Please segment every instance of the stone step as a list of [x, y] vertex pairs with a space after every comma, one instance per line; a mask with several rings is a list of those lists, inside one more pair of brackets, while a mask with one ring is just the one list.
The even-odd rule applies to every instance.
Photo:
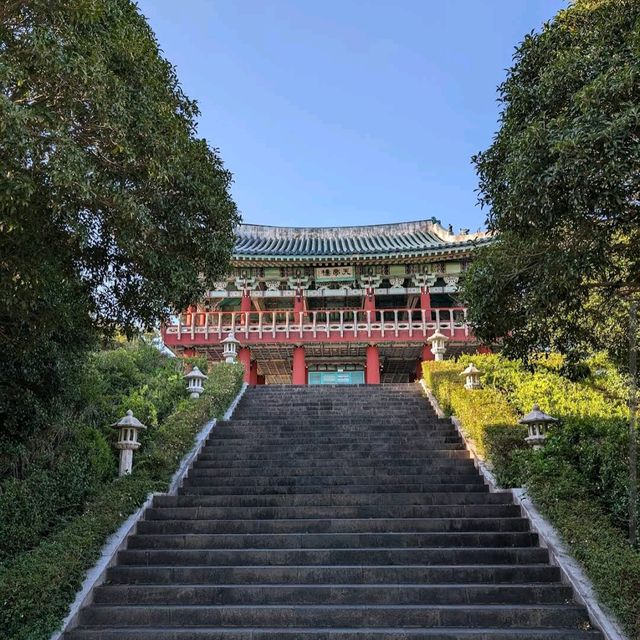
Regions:
[[[440, 491], [455, 491], [462, 490], [487, 492], [488, 488], [479, 478], [477, 475], [463, 475], [450, 477], [451, 482], [441, 481], [439, 485], [429, 484], [400, 484], [386, 485], [358, 484], [327, 487], [290, 485], [285, 487], [277, 484], [259, 487], [229, 485], [225, 486], [202, 486], [190, 485], [187, 480], [184, 485], [179, 491], [179, 495], [249, 496], [266, 495], [296, 496], [317, 495], [320, 488], [325, 490], [324, 495], [344, 496], [364, 494], [371, 494], [372, 490], [379, 494], [391, 494], [396, 495], [400, 492], [410, 493]], [[433, 477], [431, 481], [439, 479]]]
[[502, 585], [466, 584], [429, 585], [395, 584], [363, 585], [344, 584], [340, 585], [311, 585], [302, 583], [281, 586], [267, 585], [190, 585], [156, 586], [152, 585], [130, 586], [103, 586], [96, 589], [94, 602], [98, 604], [123, 605], [250, 605], [330, 605], [381, 605], [441, 604], [449, 605], [508, 604], [566, 604], [572, 602], [572, 592], [569, 587], [559, 584]]
[[130, 538], [128, 549], [189, 549], [198, 550], [221, 549], [349, 549], [366, 547], [371, 548], [448, 548], [463, 547], [471, 548], [514, 547], [524, 547], [536, 545], [538, 541], [537, 534], [530, 532], [448, 532], [444, 533], [424, 532], [394, 532], [322, 533], [307, 532], [303, 533], [271, 533], [239, 534], [233, 533], [211, 534], [139, 534]]
[[591, 630], [565, 629], [528, 629], [512, 627], [508, 629], [483, 628], [471, 629], [452, 628], [426, 629], [384, 627], [372, 628], [365, 626], [359, 629], [349, 628], [333, 628], [319, 627], [312, 629], [307, 628], [277, 627], [267, 629], [218, 627], [184, 628], [150, 627], [144, 628], [122, 627], [94, 628], [80, 627], [69, 634], [69, 640], [153, 640], [601, 640], [602, 636], [599, 632]]
[[211, 484], [217, 483], [217, 478], [263, 478], [284, 477], [292, 480], [305, 477], [312, 477], [320, 479], [339, 477], [360, 478], [377, 478], [381, 479], [391, 477], [397, 479], [402, 476], [419, 476], [432, 475], [434, 471], [434, 465], [429, 460], [415, 463], [397, 464], [374, 463], [357, 465], [351, 465], [337, 462], [333, 467], [326, 464], [316, 466], [312, 464], [291, 466], [266, 461], [260, 464], [256, 462], [249, 461], [245, 464], [222, 466], [209, 459], [196, 462], [189, 473], [190, 477], [206, 477], [211, 478]]
[[488, 585], [496, 583], [555, 583], [560, 581], [560, 568], [546, 564], [532, 564], [510, 565], [387, 565], [373, 566], [368, 564], [327, 566], [294, 565], [282, 566], [199, 566], [183, 567], [156, 565], [119, 565], [109, 568], [107, 578], [110, 583], [129, 584], [288, 584], [294, 583], [317, 584], [400, 584], [404, 583], [425, 584], [454, 583], [458, 584], [477, 583]]
[[[298, 476], [289, 474], [284, 470], [268, 475], [255, 475], [236, 476], [225, 474], [220, 476], [208, 473], [212, 469], [193, 468], [185, 481], [185, 485], [214, 486], [252, 486], [256, 487], [273, 485], [294, 486], [336, 487], [341, 485], [368, 484], [375, 486], [388, 485], [429, 483], [433, 478], [433, 474], [423, 473], [405, 473], [399, 474], [367, 473], [351, 473], [347, 475], [331, 475], [310, 474]], [[459, 479], [463, 474], [465, 467], [461, 465], [456, 468], [438, 469], [442, 473], [451, 472], [451, 478]], [[465, 468], [471, 471], [474, 467], [470, 460], [471, 465]]]
[[258, 409], [245, 417], [238, 410], [230, 420], [217, 422], [213, 433], [220, 433], [233, 430], [243, 432], [253, 429], [294, 431], [299, 430], [309, 431], [326, 429], [330, 430], [351, 430], [355, 432], [368, 433], [367, 426], [374, 432], [408, 431], [413, 432], [425, 431], [442, 432], [455, 431], [451, 418], [438, 418], [432, 415], [412, 411], [406, 407], [396, 413], [388, 409], [381, 412], [379, 407], [372, 413], [357, 413], [357, 410], [348, 409], [343, 413], [320, 411], [314, 414], [300, 415], [292, 412], [286, 406], [280, 407], [281, 413], [273, 411], [271, 415], [267, 409]]
[[421, 431], [414, 433], [396, 432], [387, 434], [383, 433], [371, 433], [366, 436], [361, 436], [356, 433], [344, 431], [337, 433], [318, 432], [314, 435], [310, 435], [300, 432], [289, 434], [282, 434], [275, 431], [258, 435], [254, 434], [239, 435], [235, 433], [223, 434], [216, 434], [208, 439], [206, 446], [212, 447], [231, 446], [235, 445], [248, 446], [255, 444], [267, 445], [272, 444], [291, 446], [313, 443], [317, 444], [358, 443], [371, 446], [378, 444], [387, 445], [400, 445], [410, 442], [437, 447], [454, 444], [463, 445], [457, 433], [436, 433]]
[[118, 552], [118, 560], [123, 564], [131, 564], [144, 565], [155, 564], [183, 566], [206, 565], [248, 566], [257, 565], [320, 565], [369, 563], [398, 565], [405, 564], [515, 564], [539, 563], [548, 561], [548, 554], [545, 548], [529, 547], [515, 547], [499, 548], [391, 548], [303, 549], [211, 549], [207, 550], [179, 549], [158, 549], [150, 550], [126, 549]]
[[[433, 501], [432, 492], [418, 492], [414, 493], [364, 493], [352, 494], [330, 493], [291, 494], [231, 495], [201, 495], [183, 494], [175, 496], [162, 495], [154, 496], [153, 507], [157, 508], [190, 507], [219, 507], [223, 506], [246, 507], [300, 507], [363, 506], [367, 507], [385, 505], [397, 507], [403, 505], [432, 505]], [[450, 494], [447, 489], [443, 489], [441, 484], [439, 492]]]
[[521, 517], [520, 508], [513, 504], [493, 505], [425, 505], [400, 504], [350, 506], [336, 505], [266, 507], [193, 507], [149, 508], [145, 513], [146, 519], [159, 520], [192, 519], [266, 519], [371, 518], [463, 518], [488, 517], [496, 518]]
[[467, 451], [459, 449], [438, 449], [438, 445], [432, 446], [427, 443], [399, 444], [388, 443], [384, 445], [368, 445], [361, 443], [342, 443], [344, 444], [327, 443], [307, 446], [303, 445], [289, 446], [265, 445], [256, 442], [253, 446], [242, 447], [230, 446], [207, 446], [202, 449], [199, 459], [224, 459], [238, 460], [249, 459], [253, 456], [262, 459], [281, 460], [287, 458], [303, 461], [333, 457], [337, 459], [370, 459], [373, 463], [377, 459], [391, 456], [400, 458], [411, 457], [427, 460], [470, 459]]
[[520, 627], [550, 627], [574, 629], [588, 624], [588, 619], [582, 607], [571, 605], [508, 605], [328, 605], [261, 606], [255, 605], [211, 606], [141, 606], [95, 605], [82, 611], [80, 615], [81, 625], [124, 625], [181, 627], [188, 626], [298, 626], [369, 627], [373, 626], [476, 627], [488, 626], [501, 628]]
[[423, 519], [390, 519], [366, 518], [361, 519], [315, 520], [190, 520], [162, 521], [141, 520], [137, 527], [137, 534], [192, 534], [233, 533], [242, 534], [265, 533], [346, 533], [407, 532], [520, 532], [529, 531], [529, 524], [527, 518]]
[[[434, 505], [442, 506], [451, 505], [455, 506], [464, 505], [513, 505], [513, 498], [511, 492], [499, 492], [495, 493], [481, 492], [448, 492], [444, 491], [419, 494], [406, 494], [402, 500], [402, 504], [427, 506]], [[344, 498], [340, 496], [317, 494], [313, 497], [308, 496], [304, 499], [292, 499], [287, 496], [277, 496], [260, 500], [264, 506], [314, 507], [337, 506], [399, 506], [399, 501], [392, 495], [385, 494], [381, 496], [373, 493]], [[220, 499], [203, 496], [159, 496], [154, 499], [153, 506], [157, 508], [162, 506], [167, 507], [193, 506], [198, 507], [220, 506]], [[246, 504], [247, 500], [239, 499], [232, 502], [237, 506]]]
[[474, 531], [438, 533], [428, 532], [403, 532], [349, 533], [269, 533], [163, 534], [140, 534], [132, 537], [129, 542], [128, 549], [349, 549], [358, 547], [379, 548], [414, 548], [421, 549], [463, 547], [471, 548], [476, 547], [486, 548], [499, 547], [528, 547], [538, 544], [538, 535], [527, 531], [516, 531], [503, 533]]
[[396, 433], [387, 435], [383, 434], [376, 434], [364, 438], [346, 433], [324, 435], [320, 433], [313, 436], [307, 436], [303, 434], [292, 434], [279, 437], [276, 435], [264, 434], [252, 438], [248, 437], [222, 437], [210, 438], [205, 445], [206, 448], [212, 448], [216, 449], [222, 447], [240, 450], [247, 448], [262, 447], [281, 447], [285, 446], [293, 449], [311, 444], [316, 449], [321, 449], [329, 445], [357, 445], [363, 448], [369, 447], [373, 448], [381, 446], [392, 448], [413, 445], [426, 450], [435, 449], [444, 444], [459, 444], [460, 440], [454, 438], [455, 434], [447, 434], [446, 438], [450, 442], [445, 442], [445, 436], [424, 433], [413, 436], [408, 436]]
[[227, 469], [232, 470], [240, 467], [249, 468], [261, 468], [266, 460], [270, 460], [281, 468], [294, 470], [299, 469], [311, 469], [321, 471], [327, 468], [378, 468], [391, 469], [419, 467], [424, 468], [429, 466], [432, 461], [422, 458], [404, 458], [382, 457], [374, 460], [367, 458], [350, 459], [346, 457], [308, 458], [304, 460], [293, 459], [284, 455], [276, 459], [270, 458], [259, 460], [236, 459], [229, 457], [220, 459], [202, 458], [196, 461], [195, 466], [200, 469], [209, 467], [223, 470]]
[[[332, 459], [339, 461], [348, 460], [367, 461], [375, 463], [376, 459], [384, 459], [394, 455], [403, 460], [406, 456], [418, 457], [435, 464], [448, 460], [456, 460], [456, 458], [438, 456], [433, 448], [417, 446], [393, 446], [372, 448], [364, 446], [345, 445], [341, 447], [328, 445], [319, 447], [305, 447], [301, 446], [296, 448], [274, 447], [265, 450], [258, 447], [241, 449], [213, 448], [209, 447], [203, 448], [198, 460], [209, 460], [239, 462], [246, 460], [271, 460], [275, 462], [295, 461], [302, 464], [308, 461], [324, 461]], [[470, 456], [465, 456], [457, 459], [468, 460]]]

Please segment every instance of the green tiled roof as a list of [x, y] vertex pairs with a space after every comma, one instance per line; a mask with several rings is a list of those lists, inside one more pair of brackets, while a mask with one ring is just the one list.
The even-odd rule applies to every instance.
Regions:
[[234, 258], [239, 259], [263, 258], [289, 260], [299, 258], [329, 258], [405, 256], [434, 254], [470, 248], [476, 244], [488, 242], [490, 238], [485, 232], [454, 234], [447, 230], [435, 219], [421, 221], [380, 225], [352, 227], [322, 227], [316, 228], [276, 227], [256, 225], [240, 225], [236, 231], [237, 239], [234, 251]]

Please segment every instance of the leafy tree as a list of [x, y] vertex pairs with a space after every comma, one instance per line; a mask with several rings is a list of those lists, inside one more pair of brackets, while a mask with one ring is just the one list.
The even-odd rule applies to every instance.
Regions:
[[[507, 353], [525, 357], [533, 351], [552, 347], [574, 357], [593, 347], [605, 348], [620, 362], [628, 357], [632, 365], [637, 330], [633, 322], [640, 285], [640, 8], [639, 0], [577, 0], [536, 33], [529, 34], [516, 50], [513, 65], [499, 91], [503, 106], [499, 130], [489, 148], [473, 158], [480, 178], [480, 203], [489, 207], [488, 226], [497, 236], [492, 246], [481, 252], [467, 274], [464, 291], [477, 334], [486, 341], [501, 340]], [[631, 467], [635, 466], [635, 451], [631, 451]]]
[[5, 437], [22, 440], [30, 430], [50, 418], [56, 399], [62, 401], [87, 348], [102, 334], [117, 328], [127, 333], [153, 325], [173, 308], [184, 308], [227, 268], [238, 214], [229, 193], [231, 174], [225, 169], [217, 152], [196, 136], [197, 105], [184, 95], [172, 66], [161, 55], [152, 30], [131, 0], [9, 0], [0, 5], [0, 425]]

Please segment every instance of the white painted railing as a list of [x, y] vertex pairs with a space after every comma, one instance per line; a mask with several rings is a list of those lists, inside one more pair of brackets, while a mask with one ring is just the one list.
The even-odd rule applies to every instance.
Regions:
[[175, 324], [167, 325], [164, 330], [167, 336], [175, 335], [179, 341], [182, 336], [203, 337], [208, 341], [220, 340], [233, 331], [239, 337], [262, 339], [281, 335], [293, 339], [307, 336], [345, 339], [351, 337], [374, 336], [389, 339], [404, 337], [426, 338], [437, 329], [450, 337], [468, 338], [470, 333], [467, 321], [467, 310], [461, 307], [425, 309], [379, 309], [374, 311], [342, 309], [330, 310], [318, 310], [298, 312], [283, 310], [242, 312], [238, 311], [200, 311], [184, 313], [177, 317]]

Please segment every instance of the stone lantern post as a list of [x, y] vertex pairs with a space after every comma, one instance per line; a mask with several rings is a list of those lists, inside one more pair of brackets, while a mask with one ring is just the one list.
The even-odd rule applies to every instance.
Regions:
[[448, 337], [443, 334], [437, 329], [432, 335], [427, 338], [427, 342], [431, 343], [431, 351], [434, 355], [434, 359], [437, 361], [442, 361], [444, 358], [444, 354], [446, 350], [446, 344], [445, 344], [448, 339]]
[[190, 393], [190, 398], [195, 399], [199, 398], [204, 389], [203, 385], [204, 381], [208, 379], [207, 375], [203, 374], [196, 365], [189, 373], [184, 376], [184, 378], [187, 382], [187, 392]]
[[458, 375], [465, 376], [465, 382], [464, 387], [469, 390], [477, 389], [481, 388], [480, 376], [480, 372], [471, 362], [468, 367]]
[[234, 333], [232, 331], [224, 340], [220, 341], [223, 346], [223, 356], [226, 363], [232, 364], [236, 362], [238, 351], [238, 347], [240, 344], [239, 340], [237, 340]]
[[529, 435], [525, 440], [534, 450], [538, 450], [542, 448], [546, 439], [549, 426], [559, 421], [555, 418], [541, 411], [537, 403], [533, 407], [531, 411], [518, 421], [519, 423], [527, 426]]
[[119, 472], [119, 476], [123, 476], [131, 473], [133, 460], [133, 451], [138, 449], [141, 446], [137, 439], [137, 433], [139, 429], [146, 429], [147, 427], [140, 422], [133, 414], [131, 410], [128, 410], [125, 416], [115, 423], [109, 426], [120, 430], [118, 441], [116, 446], [120, 451]]

